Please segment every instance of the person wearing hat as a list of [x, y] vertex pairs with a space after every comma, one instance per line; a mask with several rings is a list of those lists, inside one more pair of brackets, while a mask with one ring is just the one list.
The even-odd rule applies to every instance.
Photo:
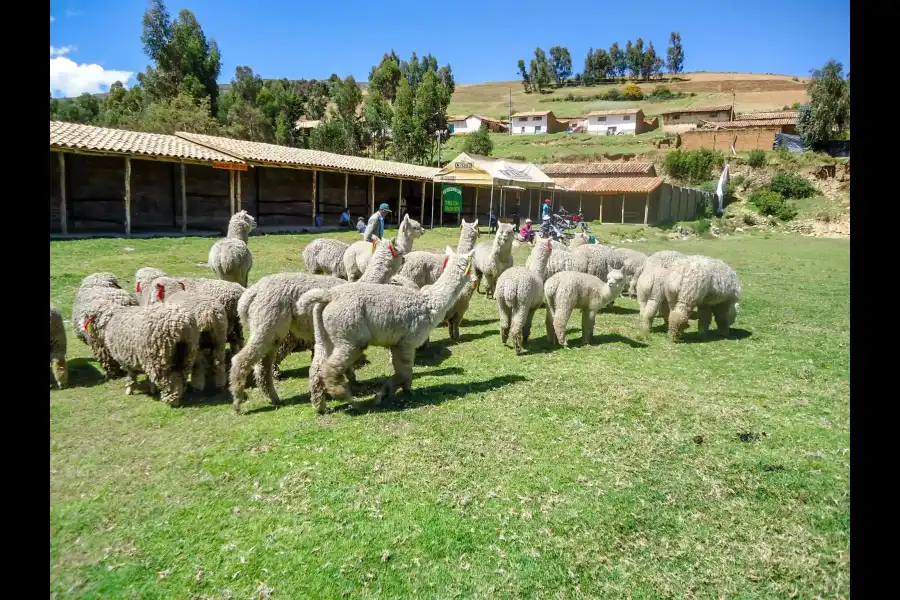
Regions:
[[542, 221], [550, 217], [551, 207], [551, 200], [548, 198], [544, 200], [542, 208]]
[[519, 232], [518, 240], [521, 242], [533, 243], [534, 239], [534, 232], [532, 228], [532, 221], [530, 218], [526, 218], [525, 222]]
[[388, 203], [382, 203], [377, 211], [370, 216], [363, 237], [364, 241], [371, 242], [373, 235], [378, 237], [378, 239], [382, 239], [384, 235], [384, 219], [387, 213], [391, 213]]

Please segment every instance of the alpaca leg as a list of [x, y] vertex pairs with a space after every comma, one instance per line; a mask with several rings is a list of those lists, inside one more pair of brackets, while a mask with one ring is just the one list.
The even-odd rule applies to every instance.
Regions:
[[137, 372], [129, 370], [125, 374], [125, 395], [133, 395], [137, 388]]
[[510, 331], [510, 320], [511, 310], [501, 298], [497, 300], [498, 311], [499, 315], [499, 320], [501, 339], [502, 344], [506, 345]]
[[525, 321], [523, 325], [523, 343], [526, 348], [530, 339], [531, 328], [536, 311], [537, 307], [529, 309]]
[[213, 372], [215, 389], [220, 390], [225, 389], [227, 385], [227, 372], [226, 345], [223, 343], [218, 345], [213, 349], [212, 356]]
[[211, 364], [207, 349], [203, 349], [198, 352], [194, 362], [190, 379], [190, 386], [194, 391], [202, 393], [206, 386], [206, 373], [207, 369]]
[[664, 298], [659, 301], [659, 307], [656, 314], [663, 319], [664, 328], [668, 329], [669, 325], [669, 319], [670, 309], [667, 300]]
[[524, 325], [528, 315], [529, 309], [525, 307], [516, 307], [512, 313], [510, 327], [510, 336], [517, 355], [521, 355], [525, 352], [526, 346], [524, 339]]
[[323, 414], [327, 412], [327, 394], [322, 373], [325, 360], [325, 352], [323, 351], [313, 355], [309, 370], [309, 381], [310, 401], [316, 413]]
[[564, 348], [568, 348], [567, 341], [566, 327], [573, 309], [569, 302], [564, 298], [555, 306], [553, 320], [553, 329], [559, 345]]
[[548, 302], [545, 314], [545, 326], [547, 339], [551, 346], [555, 346], [559, 345], [559, 341], [557, 338], [554, 327], [554, 316], [551, 305]]
[[68, 382], [68, 374], [66, 358], [62, 357], [53, 360], [53, 372], [57, 387], [61, 389], [67, 386]]
[[698, 329], [700, 334], [704, 336], [708, 333], [712, 318], [712, 309], [707, 306], [698, 307]]
[[335, 399], [347, 399], [351, 397], [349, 388], [344, 381], [345, 374], [359, 357], [362, 350], [348, 344], [336, 344], [330, 355], [325, 360], [321, 371], [326, 392]]
[[281, 379], [281, 372], [279, 368], [280, 363], [290, 354], [295, 351], [299, 343], [295, 336], [291, 333], [288, 333], [283, 342], [279, 345], [275, 355], [274, 366], [274, 377], [277, 379]]
[[462, 315], [458, 314], [454, 314], [450, 319], [448, 324], [449, 326], [449, 336], [454, 342], [459, 341], [460, 337], [460, 324], [462, 319]]
[[730, 332], [730, 328], [735, 319], [736, 313], [733, 303], [723, 303], [713, 308], [712, 310], [715, 320], [718, 333], [727, 338]]
[[484, 277], [485, 285], [485, 294], [488, 299], [493, 299], [496, 285], [496, 280], [494, 276], [489, 273], [485, 273]]
[[677, 342], [681, 340], [682, 333], [687, 329], [689, 319], [691, 312], [691, 308], [682, 303], [677, 303], [669, 314], [669, 337], [672, 342]]
[[179, 407], [183, 398], [185, 383], [185, 373], [177, 370], [160, 377], [152, 377], [151, 380], [156, 382], [162, 391], [161, 400], [168, 405], [172, 407]]
[[258, 383], [273, 405], [278, 406], [282, 404], [275, 389], [273, 375], [273, 366], [275, 354], [274, 351], [265, 355], [262, 360], [260, 369], [257, 373], [261, 373], [261, 382], [258, 378]]
[[640, 328], [644, 333], [648, 333], [652, 327], [653, 321], [659, 306], [659, 302], [650, 298], [641, 308], [640, 317]]
[[481, 293], [480, 289], [480, 285], [482, 281], [484, 275], [481, 271], [476, 268], [474, 268], [475, 275], [475, 279], [474, 288], [476, 292]]
[[229, 375], [231, 391], [233, 398], [233, 407], [235, 411], [240, 412], [240, 405], [247, 397], [245, 389], [248, 379], [256, 364], [260, 362], [265, 354], [272, 348], [277, 348], [280, 341], [273, 328], [262, 332], [253, 331], [248, 342], [233, 358]]
[[375, 404], [380, 405], [383, 400], [390, 397], [399, 387], [405, 392], [409, 392], [411, 387], [413, 366], [415, 349], [404, 346], [395, 346], [390, 349], [391, 358], [395, 373], [384, 385], [379, 393], [375, 396]]
[[592, 343], [594, 327], [595, 327], [596, 313], [595, 311], [586, 310], [582, 310], [582, 343], [585, 345], [589, 345]]

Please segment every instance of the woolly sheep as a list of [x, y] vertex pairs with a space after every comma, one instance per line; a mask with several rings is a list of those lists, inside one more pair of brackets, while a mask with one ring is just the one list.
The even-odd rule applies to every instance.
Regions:
[[[320, 369], [310, 374], [311, 395], [316, 388], [336, 398], [349, 398], [351, 393], [342, 379], [367, 346], [380, 346], [390, 348], [395, 374], [376, 395], [376, 405], [400, 388], [407, 392], [411, 389], [413, 364], [416, 349], [426, 341], [430, 332], [444, 317], [469, 279], [473, 252], [457, 255], [448, 246], [446, 250], [451, 260], [439, 279], [425, 292], [411, 290], [393, 285], [358, 283], [311, 290], [300, 297], [296, 307], [296, 314], [311, 318], [317, 314], [316, 308], [324, 305], [320, 319], [315, 320], [316, 336], [320, 336], [325, 354]], [[310, 398], [320, 412], [324, 407], [324, 396]], [[316, 386], [317, 378], [321, 378], [322, 386]]]
[[68, 381], [68, 374], [66, 358], [67, 346], [67, 337], [62, 315], [59, 309], [50, 303], [50, 360], [53, 374], [57, 387], [61, 389], [67, 385]]
[[163, 302], [182, 306], [191, 314], [196, 321], [199, 332], [199, 344], [191, 376], [191, 387], [200, 392], [205, 390], [208, 372], [212, 374], [215, 390], [223, 390], [227, 384], [227, 366], [225, 353], [228, 336], [229, 323], [225, 308], [216, 297], [187, 292], [184, 283], [174, 278], [161, 277], [154, 280], [152, 284], [154, 291], [150, 302]]
[[480, 283], [484, 279], [486, 297], [491, 300], [494, 296], [495, 289], [499, 276], [506, 270], [514, 266], [514, 262], [512, 254], [512, 243], [515, 237], [514, 225], [506, 223], [499, 223], [493, 242], [481, 242], [476, 245], [473, 264], [476, 280]]
[[690, 315], [695, 308], [698, 312], [698, 329], [702, 336], [706, 334], [713, 316], [720, 334], [726, 337], [735, 320], [742, 291], [741, 284], [735, 271], [723, 261], [703, 256], [688, 256], [673, 263], [666, 276], [664, 287], [666, 300], [670, 308], [669, 319], [669, 336], [672, 341], [679, 341], [683, 332], [687, 328]]
[[122, 376], [122, 371], [118, 364], [111, 356], [102, 343], [92, 343], [81, 326], [85, 318], [85, 314], [89, 307], [93, 310], [110, 310], [115, 307], [130, 306], [138, 306], [138, 298], [130, 292], [120, 289], [117, 277], [110, 273], [95, 273], [84, 278], [77, 290], [73, 305], [71, 321], [77, 338], [92, 349], [93, 358], [99, 362], [104, 371], [107, 378], [113, 379]]
[[586, 345], [591, 343], [597, 312], [610, 303], [620, 294], [625, 284], [625, 275], [620, 271], [615, 269], [608, 272], [606, 283], [593, 275], [577, 272], [560, 272], [547, 279], [544, 288], [547, 309], [546, 314], [546, 327], [548, 340], [554, 345], [558, 344], [567, 348], [566, 333], [566, 325], [574, 309], [580, 309], [582, 316], [582, 340]]
[[[357, 281], [366, 270], [366, 266], [372, 255], [375, 242], [359, 241], [348, 246], [343, 257], [343, 262], [348, 281]], [[407, 213], [400, 224], [395, 243], [396, 250], [405, 255], [412, 252], [414, 240], [424, 234], [424, 229], [419, 222], [412, 220]], [[373, 236], [373, 241], [378, 239]]]
[[346, 279], [347, 277], [343, 261], [343, 257], [350, 244], [334, 238], [319, 238], [314, 240], [304, 248], [302, 255], [308, 271], [314, 274], [324, 274]]
[[252, 254], [248, 246], [249, 232], [256, 227], [256, 220], [244, 210], [234, 213], [229, 222], [227, 236], [216, 241], [210, 250], [208, 260], [209, 266], [219, 279], [237, 283], [246, 288], [248, 284], [249, 273], [253, 263]]
[[152, 267], [140, 267], [135, 274], [135, 291], [141, 298], [141, 303], [146, 304], [152, 289], [152, 281], [161, 277], [168, 277], [168, 273], [164, 270]]
[[666, 328], [668, 328], [669, 316], [669, 308], [666, 300], [664, 287], [665, 277], [672, 263], [686, 256], [680, 252], [665, 250], [654, 253], [647, 258], [636, 281], [635, 290], [640, 309], [640, 327], [645, 333], [651, 330], [653, 319], [658, 315], [662, 316]]
[[500, 321], [501, 342], [505, 345], [510, 336], [517, 355], [523, 354], [527, 346], [534, 314], [543, 301], [543, 293], [544, 271], [553, 251], [549, 240], [539, 240], [531, 251], [531, 268], [513, 267], [502, 272], [497, 281], [495, 294]]
[[[437, 253], [424, 251], [414, 251], [407, 254], [403, 267], [400, 272], [401, 276], [413, 282], [419, 288], [432, 284], [439, 278], [442, 272], [446, 255]], [[462, 220], [460, 228], [461, 229], [456, 251], [466, 253], [475, 247], [479, 233], [477, 221], [469, 222]]]
[[148, 306], [111, 307], [107, 305], [92, 306], [88, 311], [82, 326], [92, 344], [102, 344], [114, 359], [126, 372], [126, 394], [131, 395], [136, 389], [136, 377], [139, 372], [147, 373], [152, 394], [157, 387], [162, 391], [161, 399], [171, 406], [179, 406], [183, 396], [185, 383], [193, 365], [199, 341], [199, 332], [196, 321], [182, 306], [159, 303], [155, 303]]

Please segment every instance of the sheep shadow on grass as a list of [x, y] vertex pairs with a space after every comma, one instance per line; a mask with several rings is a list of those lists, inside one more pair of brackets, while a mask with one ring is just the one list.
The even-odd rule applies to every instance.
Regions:
[[[449, 382], [421, 388], [413, 387], [408, 394], [399, 392], [376, 407], [373, 399], [357, 402], [355, 408], [352, 403], [344, 403], [333, 408], [333, 412], [344, 411], [352, 415], [364, 414], [372, 412], [401, 411], [428, 405], [438, 405], [454, 398], [459, 398], [471, 393], [478, 393], [492, 391], [508, 385], [528, 380], [522, 375], [509, 374], [495, 377], [481, 382], [459, 382], [455, 383]], [[380, 388], [384, 380], [380, 380], [376, 388]]]
[[[594, 333], [590, 344], [584, 344], [582, 341], [580, 328], [567, 328], [567, 345], [571, 348], [587, 346], [592, 347], [613, 343], [622, 343], [626, 344], [632, 348], [647, 348], [648, 344], [635, 340], [619, 334], [598, 334]], [[525, 355], [532, 354], [544, 354], [556, 352], [565, 352], [566, 349], [552, 344], [546, 335], [530, 341]]]
[[683, 333], [681, 338], [681, 342], [687, 344], [706, 343], [727, 340], [741, 340], [746, 339], [752, 336], [752, 332], [743, 329], [735, 328], [731, 328], [728, 335], [724, 336], [714, 329], [710, 329], [705, 335], [696, 330]]
[[[75, 358], [67, 362], [68, 372], [68, 384], [66, 388], [88, 388], [103, 384], [107, 381], [106, 377], [103, 371], [96, 366], [91, 359], [85, 358]], [[52, 382], [52, 374], [50, 377]]]
[[492, 319], [476, 319], [472, 320], [466, 319], [462, 321], [461, 326], [462, 328], [481, 326], [494, 324], [499, 322], [499, 318], [494, 318]]
[[614, 304], [605, 307], [598, 313], [603, 314], [628, 315], [638, 314], [640, 312], [639, 309], [621, 306]]

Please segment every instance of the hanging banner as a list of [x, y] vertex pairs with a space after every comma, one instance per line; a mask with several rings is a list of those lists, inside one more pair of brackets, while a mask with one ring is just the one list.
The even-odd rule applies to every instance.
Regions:
[[453, 185], [443, 184], [441, 194], [442, 204], [444, 213], [459, 214], [462, 212], [462, 191], [463, 189], [461, 185]]

